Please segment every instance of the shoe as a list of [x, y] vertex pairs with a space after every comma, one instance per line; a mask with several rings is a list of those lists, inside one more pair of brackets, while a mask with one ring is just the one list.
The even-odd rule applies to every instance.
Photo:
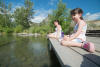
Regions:
[[87, 41], [83, 42], [83, 44], [82, 48], [88, 51], [93, 53], [94, 51], [95, 53], [95, 48], [93, 43], [91, 42], [85, 42]]

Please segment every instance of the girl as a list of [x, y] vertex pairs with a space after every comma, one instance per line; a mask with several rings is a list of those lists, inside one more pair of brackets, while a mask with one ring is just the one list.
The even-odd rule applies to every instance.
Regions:
[[48, 37], [55, 38], [61, 40], [59, 39], [63, 36], [61, 35], [62, 33], [62, 29], [60, 25], [58, 20], [55, 20], [54, 23], [55, 27], [56, 25], [55, 32], [53, 33], [48, 34]]
[[74, 28], [74, 33], [72, 35], [68, 35], [64, 36], [63, 40], [61, 42], [62, 45], [67, 46], [71, 46], [80, 47], [85, 49], [89, 51], [90, 52], [94, 52], [95, 51], [94, 44], [90, 42], [86, 42], [86, 38], [85, 34], [86, 34], [87, 25], [85, 21], [84, 21], [82, 16], [83, 12], [81, 8], [77, 8], [72, 10], [71, 9], [71, 13], [70, 11], [72, 18], [72, 19], [76, 24]]

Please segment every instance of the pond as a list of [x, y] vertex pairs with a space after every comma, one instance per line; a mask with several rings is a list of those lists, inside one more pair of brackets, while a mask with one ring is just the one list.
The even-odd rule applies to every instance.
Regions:
[[53, 52], [51, 53], [48, 49], [48, 43], [47, 38], [43, 37], [39, 37], [27, 36], [23, 36], [7, 35], [0, 35], [0, 67], [60, 67], [60, 65], [54, 53]]

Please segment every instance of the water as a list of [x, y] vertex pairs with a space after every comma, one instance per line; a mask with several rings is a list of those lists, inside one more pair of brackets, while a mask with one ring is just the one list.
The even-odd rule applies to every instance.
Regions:
[[48, 47], [48, 42], [46, 38], [44, 37], [38, 37], [36, 38], [32, 36], [28, 37], [28, 36], [25, 37], [21, 36], [3, 35], [5, 36], [0, 36], [0, 67], [60, 67], [60, 65], [54, 53], [49, 52]]

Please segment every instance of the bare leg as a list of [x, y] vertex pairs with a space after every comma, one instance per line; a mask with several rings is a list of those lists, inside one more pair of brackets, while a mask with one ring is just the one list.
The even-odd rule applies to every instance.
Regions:
[[[75, 41], [70, 41], [62, 40], [61, 43], [63, 46], [76, 47], [78, 47], [83, 48], [85, 47], [81, 47], [83, 46], [83, 43], [73, 42]], [[86, 49], [86, 47], [85, 49], [90, 52], [95, 52], [95, 48], [93, 43], [89, 42], [88, 45], [89, 43], [88, 47], [90, 47]]]
[[75, 47], [82, 47], [82, 43], [80, 43], [72, 41], [68, 41], [62, 40], [61, 43], [63, 46], [68, 46], [72, 47], [70, 46]]
[[52, 33], [51, 33], [47, 35], [49, 36], [47, 37], [53, 38], [57, 37]]

